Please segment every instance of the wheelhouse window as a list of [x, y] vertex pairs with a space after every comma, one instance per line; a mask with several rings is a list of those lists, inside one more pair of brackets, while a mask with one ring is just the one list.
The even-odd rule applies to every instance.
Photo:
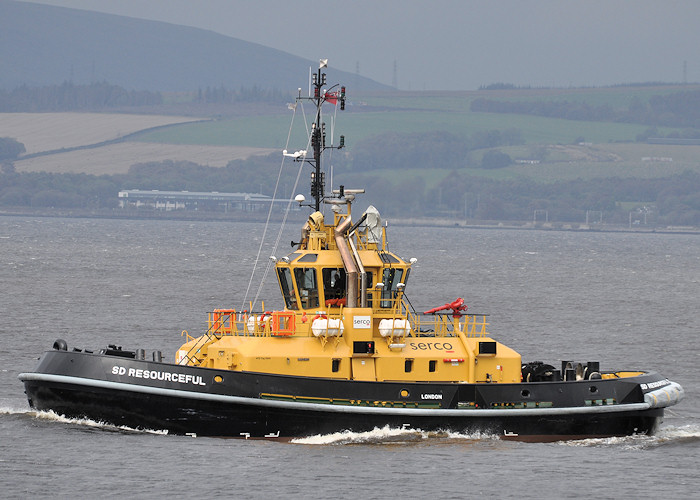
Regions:
[[340, 301], [346, 297], [346, 272], [344, 268], [324, 268], [322, 272], [324, 295], [324, 299], [327, 305], [340, 305]]
[[397, 293], [396, 293], [398, 285], [401, 281], [403, 270], [395, 268], [385, 268], [383, 272], [382, 281], [384, 286], [381, 293], [381, 300], [380, 307], [385, 308], [390, 308], [394, 306], [393, 301], [396, 297]]
[[[366, 271], [366, 285], [367, 289], [371, 292], [373, 289], [374, 285], [373, 276], [373, 272], [371, 271]], [[367, 304], [368, 307], [372, 307], [372, 298], [373, 294], [372, 293], [368, 293]]]
[[319, 295], [316, 274], [316, 269], [312, 268], [296, 268], [294, 271], [295, 278], [301, 301], [301, 307], [305, 309], [316, 307], [319, 305]]
[[287, 308], [291, 310], [298, 310], [298, 305], [294, 289], [291, 273], [289, 268], [278, 268], [278, 276], [281, 289], [285, 302]]

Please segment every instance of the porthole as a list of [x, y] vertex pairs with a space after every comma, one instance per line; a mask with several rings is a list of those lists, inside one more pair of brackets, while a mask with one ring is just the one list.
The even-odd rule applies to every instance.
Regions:
[[223, 377], [219, 375], [215, 375], [217, 376], [214, 376], [214, 382], [217, 383], [222, 383], [223, 381]]
[[525, 389], [521, 391], [521, 397], [525, 398], [529, 398], [530, 396], [530, 391]]
[[405, 398], [409, 397], [410, 394], [408, 390], [406, 389], [402, 389], [400, 392], [400, 397]]
[[594, 394], [598, 392], [598, 390], [596, 386], [590, 386], [589, 388], [590, 392]]

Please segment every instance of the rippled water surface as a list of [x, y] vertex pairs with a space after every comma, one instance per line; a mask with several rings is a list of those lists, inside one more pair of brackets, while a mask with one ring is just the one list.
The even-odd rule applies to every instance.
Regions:
[[[278, 249], [263, 245], [257, 274], [250, 280], [263, 231], [260, 225], [247, 223], [70, 219], [0, 217], [0, 448], [0, 488], [3, 497], [164, 497], [315, 498], [404, 497], [591, 498], [691, 497], [700, 489], [700, 398], [698, 358], [700, 346], [700, 238], [693, 235], [565, 232], [389, 227], [390, 249], [405, 258], [418, 257], [406, 294], [419, 311], [463, 297], [472, 311], [489, 313], [491, 335], [522, 353], [524, 360], [599, 360], [602, 368], [654, 369], [685, 386], [686, 400], [669, 411], [658, 435], [539, 444], [504, 441], [497, 436], [426, 433], [414, 430], [382, 429], [360, 434], [342, 433], [287, 441], [218, 439], [171, 436], [157, 430], [142, 432], [30, 411], [16, 374], [33, 368], [38, 356], [60, 336], [72, 346], [99, 349], [109, 343], [160, 351], [171, 357], [182, 342], [181, 330], [200, 334], [208, 311], [218, 307], [241, 307], [255, 296], [269, 256], [287, 254], [288, 242]], [[281, 307], [277, 284], [271, 281], [260, 289], [267, 310]], [[297, 228], [284, 233], [279, 241], [298, 240]], [[266, 240], [275, 241], [277, 229], [271, 227]]]

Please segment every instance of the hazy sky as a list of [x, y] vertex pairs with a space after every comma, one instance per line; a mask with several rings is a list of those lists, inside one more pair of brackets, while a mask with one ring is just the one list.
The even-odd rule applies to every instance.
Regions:
[[700, 82], [700, 0], [686, 0], [330, 0], [39, 0], [35, 2], [129, 16], [197, 27], [278, 49], [309, 59], [328, 58], [331, 66], [366, 76], [386, 84], [397, 83], [401, 90], [449, 90], [470, 89], [496, 82], [538, 86], [583, 86], [656, 81], [673, 82]]

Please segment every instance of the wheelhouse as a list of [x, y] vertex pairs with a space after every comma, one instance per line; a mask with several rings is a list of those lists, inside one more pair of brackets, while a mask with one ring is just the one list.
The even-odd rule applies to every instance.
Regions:
[[370, 225], [364, 219], [361, 224], [353, 226], [345, 235], [338, 236], [338, 229], [350, 215], [335, 213], [334, 225], [326, 225], [322, 214], [317, 212], [310, 217], [305, 227], [297, 250], [276, 262], [277, 276], [286, 310], [314, 311], [320, 308], [337, 307], [355, 304], [377, 310], [394, 308], [400, 295], [405, 289], [410, 272], [411, 262], [407, 262], [387, 250], [385, 227], [381, 227], [378, 212]]

